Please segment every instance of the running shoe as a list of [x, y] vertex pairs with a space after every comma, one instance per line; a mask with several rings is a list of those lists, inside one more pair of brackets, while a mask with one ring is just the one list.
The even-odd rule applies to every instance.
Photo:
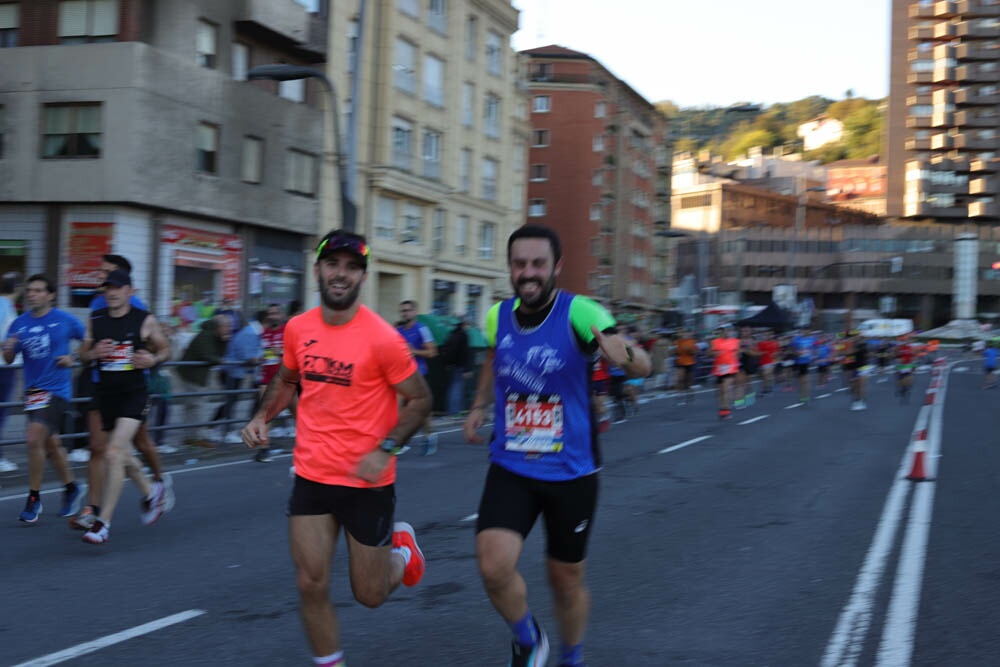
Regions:
[[74, 529], [78, 530], [87, 531], [91, 529], [94, 524], [96, 517], [93, 507], [88, 505], [82, 508], [78, 515], [69, 520], [69, 526]]
[[719, 418], [723, 420], [730, 419], [732, 418], [731, 410], [725, 409], [719, 409]]
[[0, 472], [12, 472], [17, 470], [18, 468], [17, 464], [10, 460], [4, 457], [0, 457]]
[[266, 463], [272, 461], [270, 449], [266, 448], [258, 451], [254, 458], [255, 462]]
[[85, 448], [78, 448], [71, 451], [67, 455], [67, 460], [74, 463], [87, 463], [90, 458], [90, 451]]
[[166, 513], [170, 512], [174, 507], [176, 500], [173, 485], [172, 477], [168, 472], [162, 476], [164, 500], [163, 512]]
[[535, 625], [538, 637], [538, 642], [533, 646], [520, 644], [516, 641], [512, 641], [512, 655], [507, 667], [545, 667], [549, 654], [549, 646], [547, 636], [536, 620]]
[[422, 454], [424, 456], [429, 456], [435, 454], [438, 450], [438, 435], [434, 433], [427, 436], [426, 437]]
[[405, 566], [402, 583], [409, 587], [417, 585], [423, 577], [425, 570], [425, 559], [416, 541], [413, 527], [405, 522], [398, 522], [394, 523], [393, 542], [393, 547], [408, 547], [411, 556]]
[[19, 520], [22, 522], [31, 524], [36, 523], [43, 510], [43, 506], [39, 496], [34, 496], [29, 494], [24, 510], [19, 514]]
[[74, 492], [66, 491], [63, 493], [64, 502], [59, 514], [60, 517], [66, 518], [74, 516], [80, 511], [86, 488], [85, 485], [77, 485]]
[[141, 522], [145, 525], [150, 525], [156, 522], [167, 510], [167, 499], [168, 491], [166, 481], [154, 481], [151, 486], [151, 491], [149, 496], [141, 500]]
[[91, 529], [84, 533], [81, 540], [86, 543], [98, 545], [107, 543], [109, 540], [109, 528], [103, 521], [95, 520]]

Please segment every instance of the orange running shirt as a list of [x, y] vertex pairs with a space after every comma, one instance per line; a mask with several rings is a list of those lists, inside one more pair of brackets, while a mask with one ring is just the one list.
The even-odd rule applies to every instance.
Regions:
[[698, 349], [696, 340], [692, 338], [682, 338], [677, 340], [676, 345], [676, 364], [680, 366], [691, 366], [695, 364]]
[[398, 422], [397, 396], [394, 386], [416, 372], [417, 366], [404, 339], [391, 325], [362, 304], [356, 315], [347, 324], [335, 326], [323, 322], [320, 307], [314, 308], [290, 320], [285, 327], [283, 364], [289, 369], [301, 373], [301, 388], [296, 415], [296, 440], [293, 457], [296, 474], [317, 483], [367, 488], [385, 486], [395, 481], [396, 461], [392, 459], [380, 479], [373, 484], [355, 476], [358, 463], [372, 451]]
[[714, 363], [713, 375], [727, 375], [735, 373], [739, 370], [738, 356], [739, 346], [739, 338], [717, 338], [711, 341], [711, 349], [717, 353]]

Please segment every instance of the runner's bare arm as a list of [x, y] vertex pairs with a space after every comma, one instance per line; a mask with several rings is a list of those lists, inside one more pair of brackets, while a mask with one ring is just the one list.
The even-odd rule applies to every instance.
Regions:
[[300, 378], [299, 372], [291, 370], [281, 363], [275, 376], [268, 385], [261, 400], [260, 408], [254, 416], [254, 420], [260, 419], [265, 422], [269, 422], [286, 408], [291, 402], [296, 393]]
[[463, 433], [467, 441], [473, 443], [483, 443], [483, 438], [477, 434], [477, 430], [484, 423], [488, 407], [494, 402], [493, 391], [493, 365], [495, 353], [495, 348], [488, 348], [480, 371], [478, 385], [473, 401], [463, 427]]
[[170, 347], [155, 316], [149, 314], [143, 322], [140, 334], [148, 349], [136, 352], [136, 361], [141, 361], [137, 366], [141, 368], [148, 368], [170, 360]]
[[632, 344], [623, 336], [619, 334], [610, 334], [602, 333], [597, 327], [592, 325], [591, 329], [603, 355], [607, 360], [623, 369], [630, 378], [643, 378], [649, 375], [652, 367], [649, 355], [641, 346]]
[[93, 335], [92, 331], [91, 320], [88, 318], [85, 324], [85, 335], [77, 351], [78, 357], [84, 362], [90, 361], [91, 357], [91, 351], [94, 345]]
[[406, 443], [425, 421], [431, 410], [433, 401], [431, 392], [422, 375], [417, 369], [412, 374], [394, 387], [398, 394], [404, 401], [404, 407], [400, 410], [397, 424], [387, 436], [399, 443]]

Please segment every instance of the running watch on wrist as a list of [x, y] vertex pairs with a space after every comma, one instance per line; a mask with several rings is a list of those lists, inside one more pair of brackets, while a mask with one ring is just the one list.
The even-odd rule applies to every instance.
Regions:
[[393, 456], [397, 456], [401, 453], [403, 448], [393, 438], [385, 438], [379, 446], [381, 450]]

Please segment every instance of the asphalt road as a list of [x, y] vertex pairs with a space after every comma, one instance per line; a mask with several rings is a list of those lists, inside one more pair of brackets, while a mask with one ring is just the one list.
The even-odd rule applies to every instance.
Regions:
[[[995, 527], [1000, 511], [1000, 390], [983, 391], [978, 362], [955, 364], [939, 379], [935, 405], [924, 405], [931, 373], [920, 373], [909, 405], [899, 404], [890, 382], [870, 384], [869, 411], [852, 413], [840, 385], [817, 389], [809, 406], [796, 406], [795, 393], [776, 393], [720, 423], [708, 392], [686, 408], [661, 395], [642, 404], [640, 414], [605, 435], [601, 497], [587, 566], [594, 606], [585, 650], [590, 667], [870, 665], [977, 666], [999, 664], [1000, 542]], [[0, 497], [0, 586], [0, 665], [306, 665], [311, 658], [300, 628], [283, 511], [290, 486], [287, 455], [259, 465], [237, 449], [233, 456], [174, 467], [176, 509], [152, 528], [139, 525], [136, 490], [128, 486], [107, 547], [86, 546], [54, 513], [59, 496], [45, 495], [50, 511], [31, 527], [16, 522], [25, 490], [3, 487]], [[399, 588], [380, 610], [365, 609], [351, 598], [342, 542], [335, 558], [332, 590], [350, 667], [408, 664], [417, 667], [506, 665], [510, 635], [480, 587], [473, 551], [473, 520], [486, 467], [485, 450], [444, 433], [439, 453], [429, 458], [407, 453], [400, 461], [397, 516], [412, 523], [428, 560], [426, 577], [415, 589]], [[532, 608], [556, 645], [559, 640], [543, 575], [544, 530], [536, 526], [521, 558]], [[902, 480], [912, 467], [911, 441], [925, 428], [929, 482]]]

